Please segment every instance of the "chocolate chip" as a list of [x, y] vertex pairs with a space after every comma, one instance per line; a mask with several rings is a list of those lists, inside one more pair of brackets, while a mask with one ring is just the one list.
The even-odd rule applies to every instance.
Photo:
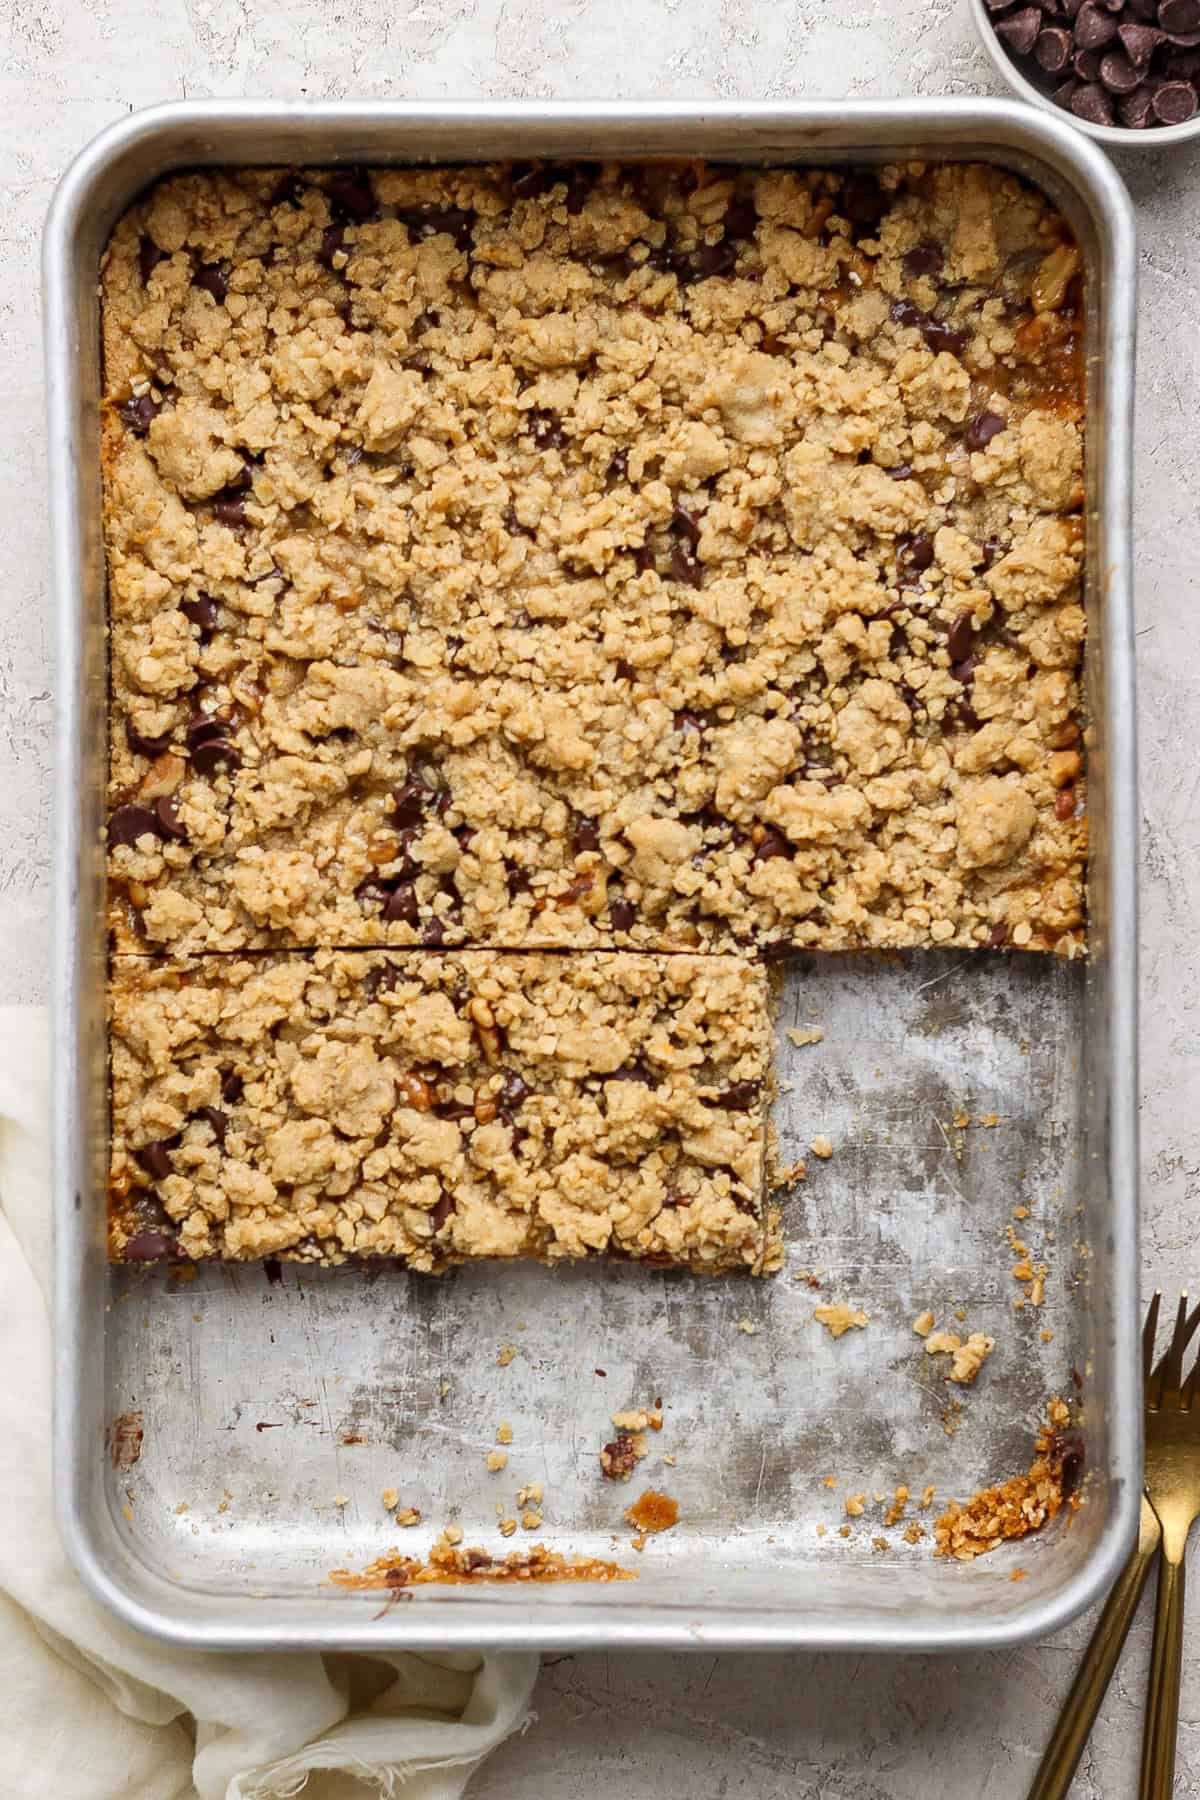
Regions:
[[335, 176], [328, 185], [327, 192], [333, 214], [345, 221], [364, 223], [377, 211], [377, 201], [368, 176], [365, 172], [356, 170]]
[[622, 1432], [613, 1440], [603, 1445], [599, 1457], [602, 1475], [612, 1481], [623, 1479], [632, 1473], [638, 1462], [638, 1447], [632, 1434]]
[[560, 417], [557, 413], [546, 409], [532, 408], [527, 415], [528, 424], [536, 447], [543, 449], [551, 447], [560, 448], [565, 444], [565, 438]]
[[1197, 97], [1195, 89], [1188, 83], [1180, 81], [1170, 81], [1159, 86], [1152, 98], [1152, 112], [1161, 124], [1170, 126], [1183, 123], [1192, 118], [1197, 110]]
[[445, 929], [441, 919], [435, 916], [429, 920], [422, 930], [421, 937], [422, 944], [431, 948], [439, 948], [445, 943]]
[[[1073, 69], [1080, 82], [1094, 82], [1098, 80], [1100, 67], [1104, 54], [1099, 48], [1081, 51], [1077, 51], [1073, 59]], [[1072, 92], [1072, 99], [1078, 90], [1078, 82]]]
[[1060, 1478], [1063, 1497], [1068, 1500], [1079, 1486], [1085, 1467], [1086, 1451], [1083, 1439], [1077, 1435], [1071, 1435], [1055, 1447], [1060, 1463]]
[[1128, 10], [1138, 18], [1144, 21], [1157, 22], [1158, 0], [1128, 0]]
[[[443, 1189], [430, 1214], [434, 1235], [440, 1234], [449, 1219], [455, 1212], [456, 1204], [455, 1196]], [[473, 1109], [467, 1108], [467, 1116], [473, 1116]]]
[[743, 241], [752, 238], [756, 230], [758, 217], [753, 200], [748, 198], [731, 200], [724, 215], [722, 224], [725, 237], [730, 240]]
[[515, 899], [518, 894], [531, 891], [532, 883], [528, 872], [522, 868], [509, 865], [507, 871], [506, 882], [510, 900]]
[[238, 1072], [230, 1070], [222, 1073], [220, 1091], [222, 1100], [228, 1105], [236, 1104], [242, 1097], [244, 1090], [244, 1082], [242, 1077]]
[[838, 208], [852, 224], [867, 227], [876, 226], [882, 218], [886, 205], [886, 199], [874, 174], [853, 169], [845, 179]]
[[264, 1258], [261, 1266], [268, 1283], [273, 1286], [282, 1284], [282, 1269], [279, 1259], [272, 1257]]
[[128, 1263], [155, 1262], [177, 1258], [181, 1254], [178, 1240], [162, 1232], [144, 1231], [135, 1234], [126, 1241], [121, 1253], [121, 1260]]
[[1049, 27], [1040, 33], [1035, 46], [1034, 55], [1040, 67], [1049, 74], [1057, 74], [1067, 67], [1072, 51], [1072, 41], [1070, 33], [1060, 27]]
[[597, 171], [595, 165], [585, 164], [576, 164], [570, 169], [567, 180], [566, 207], [569, 215], [576, 216], [582, 212], [592, 188]]
[[1130, 61], [1140, 69], [1144, 69], [1154, 50], [1162, 40], [1162, 32], [1144, 23], [1133, 22], [1121, 24], [1118, 28], [1118, 37]]
[[774, 827], [765, 827], [762, 839], [755, 845], [752, 859], [756, 864], [778, 858], [792, 859], [795, 854], [794, 848], [784, 834]]
[[704, 722], [696, 713], [687, 710], [683, 710], [675, 713], [673, 723], [675, 730], [683, 735], [702, 735], [704, 731]]
[[503, 1110], [514, 1111], [521, 1106], [534, 1090], [529, 1085], [517, 1071], [507, 1070], [503, 1073], [502, 1083], [497, 1097]]
[[1103, 48], [1116, 36], [1117, 23], [1112, 14], [1103, 9], [1092, 0], [1085, 0], [1074, 23], [1073, 34], [1077, 48], [1083, 50]]
[[389, 922], [402, 922], [415, 926], [419, 919], [419, 908], [414, 885], [410, 882], [402, 882], [387, 895], [382, 911], [383, 918]]
[[656, 566], [654, 552], [650, 545], [646, 544], [634, 548], [633, 555], [636, 569], [640, 573], [654, 571]]
[[884, 471], [892, 480], [909, 480], [913, 475], [913, 469], [911, 463], [899, 463]]
[[995, 28], [997, 36], [1017, 55], [1027, 55], [1032, 51], [1042, 26], [1042, 15], [1036, 6], [1028, 6], [998, 23]]
[[178, 800], [176, 795], [168, 795], [157, 798], [154, 808], [157, 829], [160, 836], [182, 842], [187, 842], [187, 832], [178, 819]]
[[1140, 84], [1141, 73], [1122, 51], [1111, 51], [1103, 57], [1100, 67], [1100, 79], [1105, 88], [1111, 93], [1122, 95], [1130, 93]]
[[572, 853], [576, 855], [599, 850], [601, 841], [599, 827], [595, 821], [584, 818], [578, 821], [572, 839]]
[[676, 545], [672, 548], [670, 560], [671, 574], [676, 581], [687, 584], [699, 590], [703, 583], [703, 572], [700, 564], [686, 553], [681, 546]]
[[1171, 48], [1163, 58], [1163, 74], [1165, 78], [1193, 81], [1200, 76], [1200, 52], [1195, 49], [1181, 49]]
[[613, 930], [627, 933], [631, 931], [637, 915], [637, 910], [634, 903], [622, 897], [616, 897], [609, 901], [609, 912]]
[[737, 250], [735, 245], [726, 239], [713, 244], [701, 244], [695, 252], [694, 263], [697, 272], [705, 278], [732, 273], [737, 263]]
[[168, 253], [160, 248], [149, 235], [143, 234], [139, 242], [139, 270], [142, 286], [147, 285], [152, 274], [161, 262], [166, 259]]
[[973, 613], [967, 609], [957, 615], [951, 624], [947, 636], [947, 649], [952, 663], [960, 663], [970, 655], [975, 641], [975, 622]]
[[[973, 651], [963, 659], [952, 662], [950, 672], [953, 679], [965, 687], [970, 685], [981, 660], [978, 654]], [[974, 730], [977, 726], [973, 713], [968, 721]], [[960, 701], [960, 712], [964, 711]]]
[[936, 278], [941, 272], [944, 265], [944, 254], [940, 245], [927, 241], [916, 246], [905, 254], [903, 261], [904, 272], [912, 279], [927, 277]]
[[741, 1111], [749, 1111], [756, 1105], [761, 1089], [761, 1083], [756, 1080], [741, 1080], [715, 1095], [708, 1103], [718, 1105], [728, 1110]]
[[217, 1143], [222, 1149], [225, 1145], [228, 1122], [226, 1114], [218, 1108], [211, 1106], [203, 1106], [197, 1109], [192, 1116], [203, 1120], [210, 1125]]
[[213, 499], [212, 504], [214, 516], [221, 523], [232, 529], [243, 529], [247, 523], [245, 511], [245, 497], [241, 492], [231, 496], [227, 490]]
[[1054, 90], [1052, 96], [1053, 101], [1064, 108], [1068, 106], [1071, 98], [1078, 88], [1079, 82], [1075, 77], [1071, 77]]
[[423, 820], [426, 807], [431, 797], [429, 788], [420, 780], [410, 777], [401, 787], [393, 792], [393, 815], [395, 823], [401, 828], [414, 827]]
[[122, 845], [133, 846], [144, 836], [159, 837], [157, 817], [149, 808], [133, 804], [120, 807], [108, 820], [107, 839], [110, 848]]
[[1192, 33], [1200, 29], [1200, 0], [1159, 0], [1157, 12], [1158, 21], [1164, 32], [1175, 35]]
[[227, 736], [231, 728], [229, 721], [219, 714], [197, 713], [189, 718], [185, 731], [185, 740], [189, 750], [193, 750], [202, 743], [211, 739]]
[[241, 755], [235, 746], [223, 737], [210, 737], [199, 743], [191, 753], [191, 765], [195, 772], [209, 779], [213, 779], [222, 771], [233, 775], [241, 766]]
[[143, 736], [136, 730], [128, 716], [125, 718], [125, 734], [127, 743], [131, 751], [135, 754], [150, 758], [160, 755], [167, 747], [170, 741], [170, 732], [152, 738]]
[[890, 316], [892, 321], [903, 326], [921, 328], [926, 321], [927, 315], [910, 300], [900, 300], [893, 303], [890, 309]]
[[1007, 10], [1009, 6], [1015, 3], [1015, 0], [985, 0], [985, 4], [989, 12], [996, 13]]
[[1131, 129], [1145, 129], [1154, 123], [1152, 110], [1154, 90], [1149, 84], [1144, 84], [1131, 94], [1122, 98], [1118, 106], [1118, 114], [1122, 124]]
[[230, 269], [228, 263], [207, 263], [201, 262], [196, 264], [192, 278], [192, 285], [206, 292], [219, 304], [223, 304], [228, 292]]
[[514, 198], [523, 199], [535, 198], [550, 190], [558, 179], [554, 169], [543, 164], [525, 164], [513, 163], [510, 174], [510, 190]]
[[698, 545], [701, 535], [701, 524], [694, 514], [676, 502], [672, 516], [672, 528], [688, 540], [693, 549]]
[[345, 250], [346, 227], [341, 224], [332, 224], [323, 231], [320, 248], [318, 252], [318, 262], [328, 270], [335, 272], [334, 257]]
[[174, 1173], [169, 1153], [178, 1145], [178, 1136], [159, 1140], [154, 1140], [134, 1150], [134, 1158], [142, 1168], [155, 1181], [163, 1180]]
[[964, 444], [968, 451], [973, 452], [983, 451], [993, 438], [1006, 428], [1007, 422], [1005, 418], [993, 412], [985, 410], [970, 422], [964, 437]]
[[922, 335], [928, 347], [936, 353], [945, 352], [957, 357], [961, 356], [969, 341], [969, 333], [965, 330], [954, 328], [945, 321], [934, 318], [927, 318], [921, 327]]
[[1095, 124], [1111, 124], [1114, 118], [1111, 99], [1103, 87], [1095, 83], [1086, 83], [1071, 97], [1070, 110], [1078, 117]]
[[1008, 939], [1008, 926], [1004, 923], [1000, 923], [993, 926], [988, 936], [988, 947], [992, 949], [998, 949], [1004, 946]]
[[145, 437], [148, 433], [151, 423], [163, 410], [162, 404], [153, 400], [148, 392], [131, 398], [119, 408], [119, 416], [124, 424], [137, 436]]
[[189, 621], [198, 628], [202, 636], [209, 636], [215, 631], [219, 617], [219, 607], [217, 601], [208, 594], [201, 593], [197, 597], [180, 602], [180, 610]]
[[897, 557], [911, 570], [924, 571], [932, 565], [934, 558], [934, 546], [932, 537], [927, 534], [916, 534], [899, 539], [897, 543]]

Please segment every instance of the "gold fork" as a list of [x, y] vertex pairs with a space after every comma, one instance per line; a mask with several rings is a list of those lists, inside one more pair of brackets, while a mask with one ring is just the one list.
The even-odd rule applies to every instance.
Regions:
[[[1173, 1793], [1179, 1711], [1187, 1538], [1200, 1511], [1200, 1406], [1194, 1405], [1199, 1391], [1200, 1359], [1184, 1383], [1182, 1363], [1189, 1330], [1186, 1297], [1180, 1298], [1172, 1344], [1147, 1388], [1145, 1462], [1145, 1484], [1162, 1529], [1155, 1624], [1142, 1754], [1139, 1800], [1170, 1800]], [[1189, 1322], [1194, 1327], [1200, 1307]]]
[[[1078, 1763], [1118, 1661], [1163, 1534], [1158, 1514], [1143, 1490], [1137, 1543], [1108, 1598], [1030, 1789], [1029, 1800], [1065, 1800]], [[1180, 1299], [1171, 1345], [1157, 1366], [1153, 1361], [1162, 1294], [1155, 1293], [1148, 1310], [1142, 1336], [1147, 1484], [1153, 1494], [1157, 1478], [1151, 1479], [1152, 1443], [1158, 1436], [1152, 1417], [1165, 1418], [1167, 1395], [1182, 1395], [1178, 1380], [1186, 1347], [1200, 1322], [1200, 1305], [1188, 1315], [1186, 1296]], [[1182, 1619], [1182, 1570], [1177, 1558], [1179, 1600], [1175, 1636], [1174, 1704], [1168, 1716], [1154, 1701], [1160, 1689], [1157, 1623], [1144, 1747], [1142, 1800], [1161, 1800], [1171, 1792], [1179, 1689], [1178, 1624]], [[1153, 1721], [1158, 1720], [1156, 1743], [1169, 1726], [1170, 1755], [1165, 1788], [1145, 1786]], [[1196, 1492], [1200, 1497], [1200, 1407], [1191, 1415], [1197, 1448], [1195, 1463]], [[1188, 1386], [1189, 1395], [1197, 1383], [1195, 1370]], [[1166, 1379], [1173, 1370], [1176, 1376], [1173, 1388]]]

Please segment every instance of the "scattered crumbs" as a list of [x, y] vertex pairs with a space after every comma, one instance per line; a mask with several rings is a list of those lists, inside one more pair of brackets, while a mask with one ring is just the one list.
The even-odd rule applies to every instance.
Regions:
[[421, 1512], [417, 1508], [409, 1506], [400, 1508], [395, 1513], [395, 1522], [399, 1527], [410, 1528], [420, 1524], [422, 1517]]
[[886, 1499], [886, 1495], [882, 1492], [878, 1491], [874, 1491], [872, 1495], [873, 1500], [876, 1504], [880, 1504]]
[[1030, 1216], [1030, 1209], [1022, 1204], [1013, 1209], [1012, 1217], [1019, 1221], [1026, 1219]]
[[828, 1160], [834, 1155], [834, 1147], [827, 1136], [820, 1134], [811, 1139], [810, 1148], [812, 1154], [821, 1160]]
[[826, 1489], [833, 1490], [836, 1486], [836, 1478], [831, 1474], [823, 1478], [823, 1484]]
[[491, 1472], [498, 1472], [504, 1469], [508, 1462], [508, 1452], [502, 1449], [493, 1449], [488, 1451], [485, 1459], [487, 1468]]
[[807, 1164], [801, 1159], [792, 1164], [780, 1169], [775, 1180], [775, 1185], [789, 1191], [798, 1185], [807, 1177]]
[[527, 1329], [527, 1323], [524, 1319], [518, 1320], [516, 1328], [518, 1332], [525, 1332]]
[[921, 1541], [925, 1534], [922, 1525], [916, 1521], [911, 1521], [902, 1535], [905, 1542], [914, 1545]]
[[648, 1454], [644, 1433], [640, 1432], [621, 1432], [610, 1442], [602, 1446], [598, 1454], [603, 1477], [610, 1480], [628, 1480], [636, 1464]]
[[786, 1030], [786, 1035], [795, 1048], [801, 1048], [820, 1043], [824, 1038], [824, 1031], [818, 1027], [812, 1028], [790, 1028]]
[[179, 1516], [189, 1511], [189, 1504], [185, 1502], [180, 1502], [174, 1509], [175, 1515]]
[[541, 1483], [534, 1482], [526, 1485], [519, 1490], [516, 1499], [516, 1504], [520, 1509], [533, 1504], [540, 1505], [544, 1497], [544, 1490]]
[[456, 1525], [444, 1526], [441, 1536], [442, 1540], [450, 1546], [456, 1546], [462, 1542], [463, 1534], [462, 1529]]
[[797, 1282], [804, 1281], [812, 1291], [820, 1291], [820, 1278], [818, 1273], [806, 1270], [799, 1270], [792, 1275], [792, 1280]]
[[827, 1526], [823, 1523], [817, 1523], [815, 1528], [816, 1534], [819, 1538], [823, 1538], [827, 1533]]
[[954, 1317], [960, 1323], [965, 1322], [967, 1315], [966, 1309], [962, 1307], [954, 1308]]
[[643, 1537], [669, 1530], [677, 1523], [679, 1516], [679, 1504], [673, 1497], [652, 1489], [648, 1489], [626, 1509], [624, 1517]]
[[504, 1343], [499, 1346], [496, 1359], [499, 1367], [507, 1367], [513, 1362], [517, 1353], [516, 1346], [510, 1343]]
[[985, 1334], [976, 1332], [970, 1334], [962, 1345], [954, 1351], [949, 1376], [950, 1380], [961, 1385], [970, 1385], [974, 1383], [985, 1362], [995, 1348], [995, 1340]]
[[999, 1124], [999, 1115], [994, 1112], [989, 1112], [979, 1117], [977, 1122], [984, 1127], [988, 1129], [993, 1129]]
[[522, 1529], [534, 1530], [540, 1527], [543, 1521], [542, 1513], [534, 1509], [527, 1509], [522, 1513], [521, 1520]]
[[954, 1114], [952, 1118], [952, 1123], [956, 1129], [963, 1130], [970, 1126], [970, 1117], [965, 1111], [960, 1108]]
[[860, 1309], [856, 1309], [844, 1303], [837, 1303], [819, 1306], [814, 1311], [814, 1319], [828, 1330], [833, 1338], [838, 1339], [852, 1328], [865, 1328], [868, 1323], [868, 1315]]
[[610, 1415], [611, 1422], [618, 1431], [627, 1432], [639, 1432], [648, 1429], [660, 1432], [663, 1426], [663, 1415], [660, 1403], [656, 1401], [655, 1406], [650, 1409], [642, 1408], [616, 1412]]
[[756, 1335], [758, 1331], [759, 1327], [754, 1321], [747, 1317], [742, 1317], [737, 1322], [737, 1330], [744, 1335]]
[[336, 1507], [343, 1508], [350, 1504], [350, 1497], [342, 1494], [334, 1495], [332, 1504]]
[[960, 1349], [962, 1340], [957, 1334], [943, 1330], [926, 1333], [925, 1344], [925, 1352], [930, 1355], [942, 1353], [953, 1353]]
[[509, 1537], [515, 1534], [517, 1527], [517, 1519], [510, 1517], [505, 1517], [500, 1520], [499, 1527], [500, 1534], [505, 1537]]
[[1048, 1343], [1052, 1341], [1055, 1335], [1054, 1330], [1047, 1328], [1043, 1328], [1040, 1332], [1040, 1338], [1043, 1343]]
[[936, 1490], [934, 1484], [929, 1484], [923, 1491], [920, 1503], [921, 1510], [927, 1510], [932, 1503], [935, 1496]]
[[662, 1458], [662, 1462], [667, 1466], [672, 1467], [676, 1467], [677, 1457], [673, 1454], [665, 1454]]
[[127, 1523], [132, 1525], [134, 1521], [134, 1517], [132, 1508], [128, 1503], [122, 1506], [122, 1513]]
[[216, 1510], [219, 1515], [225, 1514], [229, 1509], [232, 1497], [227, 1494], [219, 1503]]
[[904, 1514], [910, 1496], [910, 1492], [907, 1486], [901, 1485], [895, 1489], [894, 1500], [885, 1517], [885, 1525], [891, 1527], [899, 1523]]
[[928, 1309], [919, 1314], [913, 1322], [912, 1328], [915, 1334], [922, 1338], [927, 1338], [932, 1330], [935, 1322], [934, 1314]]
[[849, 1539], [852, 1535], [852, 1529], [848, 1524], [844, 1524], [838, 1528], [838, 1535], [845, 1539]]
[[1080, 1452], [1077, 1440], [1062, 1434], [1070, 1419], [1069, 1407], [1058, 1397], [1047, 1405], [1047, 1421], [1036, 1438], [1034, 1458], [1027, 1472], [976, 1493], [965, 1506], [953, 1501], [935, 1522], [936, 1554], [966, 1561], [993, 1550], [1003, 1541], [1024, 1537], [1055, 1518], [1065, 1503], [1077, 1508], [1079, 1499], [1071, 1490], [1078, 1478]]
[[513, 1431], [511, 1425], [506, 1421], [500, 1423], [496, 1431], [496, 1442], [502, 1445], [510, 1445], [513, 1441]]
[[397, 1505], [399, 1500], [399, 1492], [394, 1488], [388, 1488], [382, 1491], [381, 1498], [382, 1503], [385, 1508], [390, 1511], [394, 1509]]
[[865, 1491], [860, 1493], [848, 1495], [845, 1500], [845, 1510], [847, 1515], [851, 1517], [859, 1517], [864, 1513], [866, 1500]]
[[607, 1371], [601, 1368], [597, 1367], [593, 1369], [595, 1375], [602, 1378], [607, 1378]]
[[451, 1384], [448, 1379], [442, 1378], [439, 1383], [439, 1399], [444, 1401], [451, 1392]]
[[873, 1536], [871, 1540], [872, 1546], [874, 1552], [886, 1552], [889, 1547], [888, 1540], [882, 1536]]
[[1016, 1568], [1010, 1572], [1010, 1580], [1014, 1582], [1022, 1580], [1026, 1578], [1026, 1571], [1021, 1568]]
[[941, 1418], [944, 1433], [949, 1438], [953, 1438], [959, 1428], [959, 1417], [962, 1412], [962, 1403], [956, 1400], [943, 1410]]

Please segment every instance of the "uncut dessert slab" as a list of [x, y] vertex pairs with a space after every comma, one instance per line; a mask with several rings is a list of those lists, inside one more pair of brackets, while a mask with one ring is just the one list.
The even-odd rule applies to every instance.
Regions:
[[105, 260], [103, 425], [114, 707], [109, 827], [113, 945], [122, 951], [192, 951], [371, 943], [664, 948], [1000, 945], [1080, 952], [1085, 821], [1079, 734], [1082, 384], [1079, 252], [1059, 213], [1019, 178], [982, 165], [896, 165], [879, 172], [594, 164], [195, 174], [161, 183], [120, 222]]

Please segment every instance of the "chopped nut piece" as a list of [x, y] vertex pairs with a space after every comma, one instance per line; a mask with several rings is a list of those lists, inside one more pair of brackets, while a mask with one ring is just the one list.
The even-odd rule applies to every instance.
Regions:
[[829, 1160], [834, 1154], [833, 1146], [827, 1136], [818, 1135], [810, 1142], [810, 1149], [812, 1154], [822, 1160]]
[[926, 1310], [919, 1314], [913, 1322], [912, 1330], [920, 1337], [927, 1338], [933, 1329], [936, 1320], [932, 1311]]
[[602, 1447], [599, 1453], [599, 1459], [603, 1475], [609, 1480], [628, 1480], [635, 1466], [647, 1453], [646, 1441], [641, 1433], [620, 1432], [616, 1438]]
[[954, 1351], [949, 1377], [951, 1381], [965, 1385], [973, 1384], [988, 1357], [995, 1347], [995, 1340], [981, 1333], [972, 1333], [962, 1345]]
[[395, 1514], [395, 1522], [399, 1527], [409, 1528], [420, 1524], [422, 1516], [418, 1508], [411, 1507], [398, 1508]]
[[856, 1494], [848, 1495], [845, 1501], [845, 1510], [847, 1515], [853, 1517], [861, 1516], [865, 1510], [866, 1496], [865, 1491]]
[[521, 1518], [522, 1529], [535, 1530], [541, 1526], [543, 1519], [541, 1512], [533, 1509], [523, 1511]]
[[787, 1037], [795, 1047], [799, 1048], [817, 1044], [823, 1040], [825, 1034], [821, 1028], [809, 1028], [805, 1029], [789, 1028], [786, 1032]]
[[517, 1531], [517, 1520], [512, 1517], [504, 1517], [499, 1523], [498, 1529], [503, 1536], [508, 1537], [512, 1536]]
[[496, 1472], [503, 1470], [508, 1464], [508, 1453], [501, 1449], [489, 1450], [486, 1456], [486, 1465], [489, 1471]]
[[397, 1506], [399, 1498], [398, 1490], [392, 1488], [388, 1488], [382, 1491], [381, 1499], [383, 1506], [390, 1511]]
[[757, 1324], [752, 1320], [746, 1317], [742, 1317], [737, 1322], [737, 1328], [739, 1332], [745, 1335], [756, 1335], [759, 1328]]
[[462, 1529], [455, 1525], [450, 1525], [443, 1528], [441, 1536], [448, 1545], [455, 1546], [462, 1542], [463, 1534]]
[[509, 1422], [502, 1422], [496, 1429], [496, 1440], [499, 1445], [510, 1445], [513, 1441], [513, 1430]]
[[500, 1346], [497, 1355], [497, 1362], [500, 1367], [510, 1366], [517, 1354], [516, 1346], [506, 1342]]

